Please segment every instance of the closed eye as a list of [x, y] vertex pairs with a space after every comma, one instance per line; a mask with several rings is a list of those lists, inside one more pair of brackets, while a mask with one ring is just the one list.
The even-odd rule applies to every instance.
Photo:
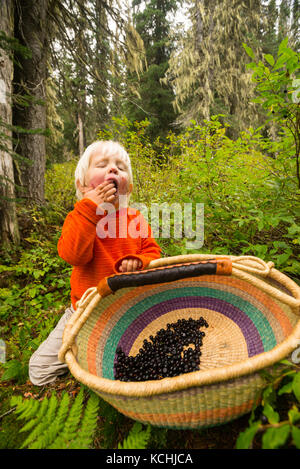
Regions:
[[96, 165], [96, 167], [105, 167], [107, 165], [107, 161], [106, 160], [103, 160], [99, 161]]
[[119, 169], [123, 171], [127, 170], [126, 169], [126, 166], [123, 161], [117, 161], [117, 165], [118, 169]]

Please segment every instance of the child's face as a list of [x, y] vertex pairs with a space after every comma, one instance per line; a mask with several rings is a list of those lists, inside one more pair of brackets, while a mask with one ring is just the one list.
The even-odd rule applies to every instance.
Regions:
[[131, 192], [132, 186], [129, 179], [129, 171], [126, 162], [116, 154], [115, 155], [105, 156], [96, 150], [91, 156], [88, 170], [85, 176], [85, 186], [89, 188], [93, 189], [102, 183], [109, 180], [113, 182], [117, 190], [115, 194], [116, 195], [115, 200], [117, 201], [120, 195], [125, 195]]

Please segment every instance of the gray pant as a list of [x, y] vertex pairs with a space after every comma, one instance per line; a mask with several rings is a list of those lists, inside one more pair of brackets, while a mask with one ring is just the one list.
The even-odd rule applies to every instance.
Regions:
[[53, 382], [60, 375], [65, 374], [68, 370], [68, 366], [58, 360], [58, 352], [62, 344], [62, 338], [64, 329], [67, 322], [73, 313], [74, 311], [72, 304], [71, 307], [68, 307], [56, 326], [46, 339], [32, 355], [29, 362], [29, 377], [32, 384], [40, 386]]

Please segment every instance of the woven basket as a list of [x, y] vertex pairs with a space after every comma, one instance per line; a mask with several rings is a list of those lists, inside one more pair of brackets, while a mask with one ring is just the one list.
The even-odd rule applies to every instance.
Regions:
[[[77, 304], [77, 309], [66, 326], [59, 355], [60, 361], [65, 361], [74, 377], [90, 388], [122, 413], [135, 420], [157, 426], [178, 429], [207, 427], [225, 423], [250, 411], [258, 393], [265, 384], [260, 371], [264, 369], [271, 371], [274, 364], [291, 355], [300, 345], [300, 287], [285, 275], [275, 269], [272, 262], [266, 263], [255, 257], [215, 256], [191, 254], [154, 260], [145, 271], [114, 275], [100, 282], [97, 287], [88, 289]], [[114, 379], [113, 369], [117, 346], [121, 346], [126, 353], [135, 355], [149, 336], [179, 319], [202, 316], [208, 323], [201, 351], [200, 370], [175, 377], [143, 382], [123, 382]]]

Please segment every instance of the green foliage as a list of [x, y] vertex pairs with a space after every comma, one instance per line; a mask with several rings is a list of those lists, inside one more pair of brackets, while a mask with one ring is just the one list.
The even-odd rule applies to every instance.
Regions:
[[[274, 262], [277, 267], [287, 272], [297, 280], [300, 273], [299, 252], [300, 254], [299, 205], [299, 198], [295, 190], [297, 185], [293, 170], [294, 160], [286, 157], [287, 152], [285, 139], [277, 143], [276, 152], [281, 154], [276, 159], [266, 155], [275, 149], [260, 134], [251, 129], [247, 132], [242, 132], [236, 142], [226, 137], [226, 129], [216, 116], [202, 126], [198, 125], [194, 122], [180, 136], [169, 132], [166, 143], [158, 141], [151, 142], [145, 132], [148, 121], [131, 124], [126, 118], [114, 119], [114, 125], [98, 133], [99, 138], [111, 138], [121, 141], [131, 156], [135, 184], [131, 202], [138, 202], [147, 206], [149, 216], [152, 204], [179, 203], [182, 208], [184, 203], [203, 203], [205, 214], [205, 238], [202, 252], [210, 252], [241, 255], [255, 255]], [[186, 249], [185, 238], [175, 238], [173, 230], [169, 239], [163, 238], [160, 227], [158, 239], [166, 255], [178, 255], [193, 252]], [[171, 228], [174, 224], [174, 219], [170, 220]]]
[[28, 378], [28, 362], [32, 354], [41, 342], [45, 340], [60, 318], [61, 313], [70, 302], [70, 276], [72, 267], [60, 258], [57, 253], [57, 244], [60, 234], [62, 224], [75, 199], [74, 183], [71, 177], [74, 165], [70, 162], [57, 168], [56, 164], [47, 172], [46, 181], [46, 189], [47, 205], [43, 207], [18, 207], [18, 215], [22, 233], [21, 245], [17, 248], [13, 247], [1, 253], [0, 264], [0, 335], [6, 344], [6, 362], [0, 365], [3, 372], [0, 381], [8, 381], [13, 380], [19, 383], [24, 383]]
[[[69, 296], [70, 288], [69, 279], [71, 268], [57, 256], [56, 244], [47, 240], [40, 241], [32, 235], [27, 238], [27, 250], [20, 250], [17, 260], [13, 258], [0, 265], [0, 279], [4, 288], [0, 288], [0, 325], [1, 337], [6, 341], [8, 350], [8, 362], [2, 366], [7, 369], [2, 379], [26, 375], [25, 368], [17, 364], [18, 361], [27, 361], [40, 342], [45, 339], [58, 320], [57, 314], [63, 307], [69, 303]], [[34, 316], [34, 323], [31, 321]]]
[[123, 442], [118, 444], [118, 449], [143, 449], [147, 448], [147, 445], [150, 438], [151, 432], [151, 426], [148, 424], [145, 430], [140, 422], [135, 422], [128, 435], [123, 441]]
[[[147, 131], [150, 121], [131, 122], [125, 117], [112, 119], [112, 124], [99, 132], [98, 138], [119, 140], [129, 152], [133, 168], [135, 186], [131, 202], [143, 203], [150, 213], [151, 203], [164, 204], [204, 203], [205, 213], [205, 237], [203, 247], [196, 252], [255, 255], [274, 262], [276, 267], [285, 272], [299, 282], [300, 274], [300, 245], [299, 200], [295, 170], [295, 140], [287, 125], [288, 118], [282, 117], [279, 104], [273, 95], [274, 101], [270, 117], [282, 128], [275, 142], [265, 137], [264, 129], [249, 128], [247, 132], [242, 132], [236, 140], [231, 140], [226, 134], [227, 126], [221, 123], [222, 116], [214, 116], [199, 126], [194, 120], [180, 135], [170, 132], [166, 138], [151, 140]], [[22, 238], [20, 249], [13, 247], [1, 254], [0, 277], [0, 335], [6, 345], [7, 361], [1, 365], [1, 382], [13, 381], [14, 386], [24, 383], [27, 379], [27, 367], [30, 356], [52, 330], [70, 299], [70, 266], [60, 259], [57, 253], [57, 244], [64, 219], [75, 203], [74, 172], [76, 160], [53, 165], [46, 172], [46, 207], [18, 207]], [[136, 424], [129, 430], [133, 423], [101, 399], [86, 406], [79, 399], [72, 406], [68, 397], [64, 393], [61, 400], [55, 397], [46, 402], [34, 400], [24, 413], [27, 444], [23, 447], [54, 447], [89, 447], [94, 429], [98, 447], [107, 448], [117, 447], [122, 448], [167, 447], [167, 430], [158, 430]], [[264, 447], [300, 447], [299, 410], [299, 370], [289, 364], [277, 377], [270, 377], [260, 403], [254, 407], [248, 427], [239, 437], [237, 447], [260, 445]], [[157, 238], [165, 256], [192, 253], [186, 246], [186, 238], [175, 237], [175, 218], [171, 216], [171, 238], [163, 238], [161, 222]], [[266, 54], [264, 67], [258, 66], [263, 74], [268, 67], [271, 76], [277, 61], [285, 51], [285, 44], [277, 59]], [[280, 87], [279, 96], [288, 94], [286, 104], [293, 113], [293, 93], [284, 93]], [[261, 105], [268, 99], [267, 82], [262, 82]], [[97, 430], [92, 424], [95, 420], [96, 406], [101, 417]], [[279, 404], [281, 399], [288, 399], [288, 408], [283, 412]], [[45, 419], [50, 431], [40, 438]], [[275, 83], [285, 79], [280, 68]], [[287, 55], [283, 67], [289, 67]]]
[[[247, 449], [252, 448], [254, 443], [259, 443], [262, 449], [276, 449], [282, 447], [293, 447], [300, 448], [300, 442], [299, 438], [300, 432], [300, 373], [299, 366], [293, 364], [288, 361], [284, 360], [276, 366], [275, 374], [263, 374], [267, 381], [266, 385], [253, 408], [249, 421], [249, 426], [238, 437], [236, 444], [236, 449]], [[280, 396], [289, 395], [285, 409], [279, 404]]]
[[4, 370], [5, 370], [1, 377], [1, 381], [5, 381], [16, 380], [19, 382], [24, 382], [27, 380], [28, 372], [28, 367], [26, 362], [24, 361], [20, 361], [16, 359], [12, 359], [2, 364]]
[[17, 60], [15, 56], [14, 52], [18, 52], [17, 53], [25, 58], [30, 59], [32, 55], [32, 53], [29, 48], [21, 44], [19, 40], [17, 38], [9, 36], [3, 31], [1, 29], [0, 34], [0, 49], [4, 50], [9, 55], [11, 59], [16, 61]]
[[269, 117], [269, 122], [272, 121], [280, 125], [281, 133], [285, 138], [288, 143], [288, 148], [284, 151], [288, 150], [288, 156], [295, 159], [295, 172], [298, 183], [298, 189], [300, 189], [300, 170], [299, 166], [300, 150], [300, 144], [299, 121], [300, 117], [299, 94], [300, 89], [299, 84], [299, 74], [300, 54], [288, 47], [288, 38], [287, 37], [280, 43], [276, 57], [271, 54], [264, 54], [264, 62], [255, 58], [255, 55], [251, 48], [244, 44], [243, 45], [247, 53], [254, 61], [246, 66], [253, 70], [252, 80], [256, 85], [256, 92], [258, 96], [252, 101], [256, 103], [260, 103], [267, 112]]
[[31, 399], [24, 399], [20, 396], [13, 396], [11, 399], [11, 406], [15, 408], [18, 420], [25, 420], [26, 424], [20, 429], [20, 432], [27, 432], [27, 436], [20, 448], [37, 449], [87, 449], [91, 447], [97, 423], [98, 413], [99, 399], [97, 395], [93, 393], [89, 396], [87, 402], [84, 404], [84, 391], [82, 387], [74, 402], [71, 402], [68, 393], [64, 391], [59, 401], [55, 392], [49, 399], [46, 396], [42, 401]]
[[56, 224], [61, 226], [66, 216], [73, 208], [76, 201], [75, 179], [74, 178], [75, 169], [78, 161], [75, 158], [62, 164], [52, 164], [45, 174], [45, 197], [47, 204], [45, 210], [45, 214], [48, 224]]

